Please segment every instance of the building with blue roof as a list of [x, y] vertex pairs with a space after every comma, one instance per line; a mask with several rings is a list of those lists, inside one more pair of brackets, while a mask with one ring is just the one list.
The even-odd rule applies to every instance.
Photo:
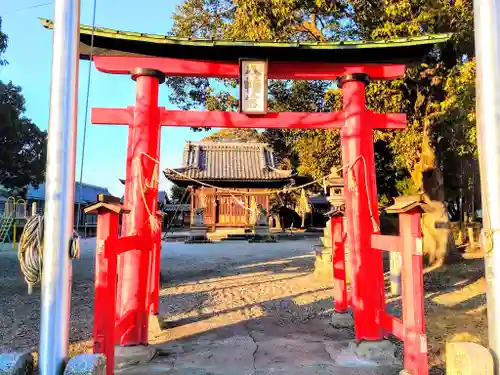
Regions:
[[[75, 182], [75, 204], [87, 204], [96, 201], [97, 195], [102, 194], [111, 195], [108, 189], [104, 187], [83, 183]], [[36, 188], [30, 185], [27, 190], [26, 199], [32, 201], [45, 201], [45, 184], [41, 184]]]
[[[84, 207], [90, 203], [94, 202], [99, 194], [111, 195], [108, 189], [104, 187], [83, 183], [75, 182], [75, 194], [74, 217], [74, 225], [76, 226], [78, 221], [80, 230], [86, 235], [95, 233], [97, 221], [97, 218], [95, 214], [85, 214], [83, 211]], [[31, 209], [33, 203], [36, 203], [36, 210], [38, 214], [43, 214], [45, 206], [45, 184], [41, 184], [36, 188], [30, 185], [27, 190], [26, 199], [28, 205]]]

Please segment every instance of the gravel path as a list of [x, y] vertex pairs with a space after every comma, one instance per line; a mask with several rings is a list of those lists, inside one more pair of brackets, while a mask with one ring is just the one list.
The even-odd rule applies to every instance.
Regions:
[[[307, 320], [331, 306], [331, 289], [314, 280], [310, 274], [313, 268], [312, 248], [318, 241], [317, 240], [285, 241], [273, 244], [249, 244], [245, 242], [228, 242], [199, 245], [188, 245], [173, 243], [163, 244], [162, 271], [164, 286], [161, 292], [161, 311], [169, 322], [181, 319], [194, 319], [198, 322], [168, 330], [167, 336], [156, 340], [185, 337], [199, 332], [199, 326], [219, 321], [221, 326], [235, 323], [271, 314], [286, 322]], [[32, 295], [28, 295], [26, 285], [19, 270], [16, 251], [0, 251], [0, 350], [33, 348], [37, 346], [39, 338], [39, 323], [40, 289], [36, 286]], [[71, 311], [70, 354], [91, 350], [91, 333], [93, 321], [93, 276], [95, 239], [82, 240], [82, 257], [73, 262], [73, 286]], [[299, 305], [307, 306], [305, 315]]]
[[[165, 333], [167, 340], [178, 339], [199, 334], [207, 330], [214, 330], [238, 325], [243, 322], [254, 324], [264, 320], [273, 319], [278, 327], [291, 326], [303, 323], [324, 315], [332, 309], [332, 287], [315, 279], [312, 274], [314, 261], [311, 251], [315, 241], [298, 241], [273, 244], [237, 244], [211, 245], [215, 249], [205, 248], [208, 253], [198, 254], [198, 248], [189, 249], [192, 257], [180, 256], [177, 252], [183, 249], [173, 249], [164, 263], [163, 276], [167, 281], [161, 293], [160, 302], [160, 315], [165, 317], [165, 323], [170, 329]], [[191, 262], [192, 266], [182, 265], [186, 261]], [[194, 264], [194, 256], [199, 256]]]
[[[24, 349], [37, 347], [39, 339], [40, 309], [40, 286], [35, 286], [32, 295], [28, 294], [27, 286], [20, 271], [16, 251], [11, 249], [4, 249], [0, 253], [0, 268], [1, 272], [0, 285], [0, 351], [11, 349]], [[93, 249], [96, 241], [91, 239], [81, 241], [82, 253], [81, 259], [74, 261], [73, 266], [73, 277], [71, 307], [70, 354], [86, 351], [92, 347], [90, 339], [93, 321], [93, 292], [94, 262]]]

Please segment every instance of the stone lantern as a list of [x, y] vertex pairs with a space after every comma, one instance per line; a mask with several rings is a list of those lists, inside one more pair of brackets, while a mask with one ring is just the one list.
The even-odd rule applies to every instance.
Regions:
[[[315, 264], [315, 269], [314, 273], [317, 277], [324, 278], [327, 280], [331, 280], [333, 276], [333, 259], [332, 246], [333, 242], [332, 233], [331, 220], [328, 220], [322, 234], [321, 243], [316, 249], [315, 254], [316, 259]], [[325, 214], [328, 218], [344, 216], [345, 204], [343, 179], [340, 174], [337, 167], [333, 167], [329, 176], [325, 182], [329, 193], [328, 200], [331, 205], [330, 211]], [[347, 261], [346, 267], [347, 275], [347, 280], [349, 280], [350, 272], [349, 262]], [[345, 243], [346, 260], [348, 260], [348, 247]], [[346, 225], [344, 219], [344, 232]]]
[[[332, 210], [335, 211], [335, 210], [344, 211], [345, 200], [344, 195], [344, 186], [343, 179], [340, 173], [336, 167], [332, 167], [330, 171], [330, 176], [326, 180], [326, 185], [329, 190], [329, 195], [327, 199], [332, 206]], [[329, 216], [329, 213], [325, 214]]]

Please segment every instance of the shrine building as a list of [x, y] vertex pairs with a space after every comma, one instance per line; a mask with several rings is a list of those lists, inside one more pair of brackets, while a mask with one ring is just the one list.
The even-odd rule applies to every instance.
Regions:
[[211, 230], [228, 227], [249, 227], [253, 208], [260, 204], [269, 212], [271, 192], [293, 183], [296, 173], [291, 170], [278, 170], [274, 154], [271, 148], [266, 143], [218, 142], [205, 142], [187, 142], [185, 147], [182, 167], [175, 169], [166, 169], [164, 173], [166, 178], [178, 186], [188, 188], [191, 194], [191, 214], [199, 208], [203, 208], [205, 223]]

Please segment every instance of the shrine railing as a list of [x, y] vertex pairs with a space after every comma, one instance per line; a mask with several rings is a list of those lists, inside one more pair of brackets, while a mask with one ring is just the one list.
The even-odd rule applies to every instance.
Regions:
[[[118, 256], [130, 250], [138, 250], [144, 252], [144, 262], [147, 262], [147, 284], [144, 290], [145, 295], [140, 298], [146, 304], [146, 308], [138, 311], [146, 311], [152, 315], [158, 314], [159, 302], [161, 231], [160, 229], [151, 241], [147, 241], [139, 235], [119, 237], [119, 223], [120, 215], [129, 213], [117, 202], [108, 202], [104, 199], [84, 209], [86, 213], [97, 213], [97, 227], [96, 250], [94, 306], [93, 352], [104, 354], [106, 358], [106, 375], [114, 375], [115, 357], [114, 348], [119, 338], [130, 325], [130, 320], [135, 318], [130, 314], [118, 318], [117, 309], [117, 276]], [[148, 319], [148, 316], [141, 316], [141, 320]]]
[[[380, 324], [386, 336], [391, 334], [404, 342], [404, 369], [408, 375], [428, 375], [427, 338], [425, 333], [422, 249], [422, 239], [420, 223], [421, 210], [417, 207], [407, 211], [399, 210], [399, 235], [391, 235], [371, 234], [371, 246], [373, 251], [387, 251], [401, 254], [401, 317], [397, 317], [387, 312], [385, 308], [378, 313]], [[343, 217], [332, 217], [332, 233], [335, 312], [340, 313], [345, 313], [351, 304], [350, 296], [347, 289], [347, 279], [345, 255], [346, 237], [343, 230]], [[385, 300], [385, 288], [381, 293]]]

